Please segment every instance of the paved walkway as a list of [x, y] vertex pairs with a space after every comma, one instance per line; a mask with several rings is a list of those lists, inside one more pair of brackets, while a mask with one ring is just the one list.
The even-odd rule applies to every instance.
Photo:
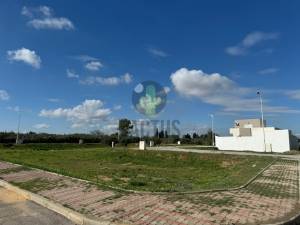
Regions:
[[184, 224], [188, 225], [197, 224], [261, 224], [284, 220], [299, 212], [298, 209], [298, 191], [299, 193], [298, 161], [290, 160], [279, 160], [267, 169], [255, 181], [245, 188], [240, 190], [209, 193], [177, 195], [169, 194], [165, 195], [145, 194], [138, 194], [119, 192], [100, 188], [86, 182], [35, 169], [29, 170], [20, 166], [15, 165], [4, 162], [0, 162], [0, 178], [41, 195], [65, 206], [98, 219], [113, 222], [127, 224], [155, 224], [159, 225], [166, 224], [170, 224], [179, 225]]
[[73, 224], [62, 216], [55, 213], [32, 202], [24, 199], [23, 197], [15, 193], [2, 188], [0, 188], [0, 225], [51, 225], [55, 224], [60, 225], [71, 225]]

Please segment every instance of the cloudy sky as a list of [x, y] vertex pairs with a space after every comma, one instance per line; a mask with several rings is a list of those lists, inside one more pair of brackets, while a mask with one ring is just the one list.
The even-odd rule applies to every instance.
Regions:
[[156, 81], [168, 90], [168, 102], [165, 109], [154, 119], [173, 120], [180, 120], [183, 129], [195, 131], [210, 127], [210, 114], [214, 114], [217, 133], [225, 134], [235, 119], [259, 117], [259, 101], [256, 91], [260, 90], [264, 99], [264, 107], [268, 124], [278, 127], [292, 129], [294, 133], [300, 134], [300, 77], [299, 55], [300, 26], [299, 1], [176, 1], [159, 1], [129, 0], [91, 1], [85, 2], [77, 0], [61, 1], [27, 1], [5, 0], [0, 3], [0, 130], [16, 130], [18, 114], [21, 111], [21, 131], [27, 131], [68, 133], [73, 132], [86, 132], [98, 128], [109, 133], [115, 128], [118, 118], [126, 117], [130, 119], [142, 120], [147, 118], [135, 111], [131, 102], [131, 94], [136, 85], [146, 80]]

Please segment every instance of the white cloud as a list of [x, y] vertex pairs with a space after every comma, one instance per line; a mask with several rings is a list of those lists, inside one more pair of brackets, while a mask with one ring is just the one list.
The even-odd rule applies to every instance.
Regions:
[[148, 52], [154, 56], [157, 57], [164, 58], [168, 56], [169, 55], [165, 52], [159, 49], [155, 48], [148, 48]]
[[74, 29], [74, 25], [73, 24], [69, 19], [61, 17], [62, 18], [48, 18], [38, 19], [34, 19], [28, 22], [28, 25], [33, 27], [37, 29], [54, 29], [61, 30], [65, 29], [66, 30], [70, 30]]
[[75, 71], [68, 69], [66, 71], [68, 79], [69, 78], [79, 78], [79, 76]]
[[52, 11], [50, 7], [46, 6], [40, 6], [39, 9], [41, 13], [45, 16], [50, 17], [52, 15]]
[[9, 106], [6, 108], [11, 111], [18, 112], [20, 112], [20, 107], [18, 106], [13, 106], [15, 107]]
[[52, 11], [50, 7], [46, 6], [33, 7], [29, 7], [25, 6], [22, 9], [21, 14], [24, 16], [30, 17], [31, 18], [37, 16], [41, 16], [50, 17], [52, 15]]
[[20, 48], [22, 49], [15, 50], [11, 50], [7, 51], [7, 55], [9, 60], [12, 61], [21, 61], [38, 69], [41, 65], [41, 58], [37, 55], [35, 51], [27, 49], [28, 48]]
[[54, 103], [62, 101], [60, 100], [62, 99], [54, 98], [49, 98], [48, 101], [50, 102], [54, 102]]
[[91, 76], [86, 79], [81, 81], [80, 82], [80, 83], [89, 85], [98, 84], [103, 85], [107, 85], [112, 86], [117, 85], [121, 82], [119, 82], [119, 78], [117, 77], [109, 77], [103, 78], [105, 77], [99, 77]]
[[237, 86], [234, 82], [228, 78], [217, 73], [211, 74], [207, 74], [199, 70], [189, 70], [185, 68], [181, 68], [171, 75], [171, 80], [176, 90], [180, 93], [186, 96], [194, 96], [211, 100], [211, 98], [230, 91], [234, 92], [236, 90], [232, 90]]
[[263, 41], [269, 40], [273, 40], [278, 38], [279, 34], [277, 33], [268, 33], [256, 31], [256, 32], [249, 33], [244, 39], [243, 38], [242, 45], [245, 47], [251, 47]]
[[113, 77], [105, 77], [95, 76], [91, 76], [84, 80], [80, 81], [80, 83], [90, 85], [97, 84], [110, 86], [114, 86], [122, 84], [128, 84], [132, 82], [132, 75], [128, 73], [125, 74], [119, 77], [111, 76]]
[[112, 117], [110, 117], [108, 118], [100, 124], [94, 124], [91, 126], [89, 127], [97, 130], [99, 130], [103, 133], [110, 134], [115, 133], [119, 130], [118, 129], [119, 120]]
[[[176, 91], [180, 94], [186, 97], [195, 97], [206, 103], [222, 107], [222, 110], [227, 112], [250, 111], [259, 111], [260, 104], [258, 99], [256, 95], [256, 90], [252, 88], [241, 87], [236, 83], [227, 77], [220, 74], [219, 73], [207, 74], [200, 70], [189, 70], [185, 68], [181, 68], [174, 73], [170, 77]], [[264, 108], [266, 112], [291, 113], [299, 113], [300, 111], [292, 109], [282, 106], [270, 106], [266, 104], [268, 102], [266, 98]]]
[[72, 108], [59, 108], [51, 110], [47, 110], [45, 109], [41, 110], [40, 114], [39, 115], [43, 117], [54, 118], [64, 118], [72, 123], [72, 128], [77, 128], [87, 126], [92, 127], [96, 125], [94, 124], [98, 124], [105, 119], [111, 114], [111, 110], [107, 108], [103, 108], [103, 104], [101, 100], [85, 100], [85, 101], [78, 105]]
[[132, 75], [128, 73], [127, 73], [122, 76], [121, 77], [121, 81], [127, 84], [131, 83], [132, 81]]
[[46, 129], [50, 127], [50, 125], [43, 123], [39, 123], [41, 124], [35, 124], [33, 127], [36, 129]]
[[300, 90], [288, 90], [290, 91], [285, 91], [284, 93], [291, 98], [296, 100], [300, 100]]
[[80, 61], [85, 64], [84, 67], [89, 70], [92, 71], [98, 71], [101, 67], [102, 69], [103, 65], [98, 58], [92, 56], [86, 55], [77, 55], [75, 56], [71, 56], [72, 58]]
[[185, 134], [190, 133], [190, 134], [195, 133], [199, 134], [198, 135], [206, 133], [211, 127], [210, 126], [206, 124], [194, 123], [182, 123], [181, 125], [180, 123], [180, 128], [181, 134]]
[[72, 58], [79, 60], [83, 62], [92, 61], [98, 61], [98, 59], [94, 57], [87, 55], [80, 55], [76, 56], [72, 56]]
[[85, 68], [91, 71], [97, 71], [102, 67], [103, 67], [102, 63], [98, 61], [90, 61], [92, 62], [88, 62], [85, 66]]
[[241, 42], [234, 46], [227, 47], [226, 50], [227, 53], [234, 56], [243, 55], [247, 54], [249, 49], [260, 43], [264, 41], [270, 40], [274, 40], [278, 38], [280, 34], [276, 33], [267, 33], [258, 31], [254, 31], [256, 32], [249, 33]]
[[164, 90], [166, 93], [167, 95], [171, 90], [171, 88], [167, 86], [166, 87], [165, 85]]
[[28, 25], [33, 27], [36, 29], [45, 29], [70, 30], [74, 29], [74, 25], [73, 24], [68, 18], [62, 17], [54, 17], [53, 15], [53, 11], [50, 7], [46, 6], [32, 7], [28, 7], [24, 6], [22, 9], [21, 14], [30, 18], [30, 21], [28, 21]]
[[115, 121], [112, 122], [103, 126], [102, 129], [105, 133], [109, 134], [116, 133], [118, 130], [118, 121], [113, 122]]
[[22, 109], [18, 106], [10, 106], [6, 107], [6, 109], [14, 112], [30, 113], [33, 111], [31, 109], [27, 109], [23, 108]]
[[10, 99], [10, 97], [7, 91], [3, 90], [0, 90], [0, 100], [4, 100], [5, 101]]
[[278, 68], [269, 68], [265, 69], [258, 71], [259, 74], [264, 75], [277, 73], [279, 70]]
[[123, 107], [120, 105], [115, 105], [114, 108], [114, 110], [119, 110]]
[[239, 46], [233, 46], [226, 48], [226, 52], [231, 55], [236, 56], [241, 55], [245, 55], [247, 53], [247, 49], [245, 48], [243, 48]]
[[33, 15], [31, 11], [28, 7], [24, 6], [22, 9], [21, 14], [24, 16], [32, 17]]

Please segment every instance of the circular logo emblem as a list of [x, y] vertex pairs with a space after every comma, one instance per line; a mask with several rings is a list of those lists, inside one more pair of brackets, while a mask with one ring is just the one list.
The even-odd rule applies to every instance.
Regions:
[[164, 88], [159, 84], [153, 81], [145, 81], [143, 82], [138, 84], [134, 89], [132, 95], [132, 102], [136, 110], [141, 113], [147, 116], [152, 117], [162, 111], [166, 104], [167, 94]]

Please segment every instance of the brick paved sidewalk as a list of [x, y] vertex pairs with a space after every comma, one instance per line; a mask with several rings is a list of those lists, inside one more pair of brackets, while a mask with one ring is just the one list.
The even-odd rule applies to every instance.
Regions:
[[298, 162], [290, 160], [279, 160], [262, 173], [255, 181], [245, 188], [240, 190], [209, 193], [177, 195], [171, 194], [164, 195], [127, 193], [101, 188], [83, 181], [61, 176], [43, 171], [32, 169], [28, 169], [24, 167], [10, 164], [5, 162], [0, 162], [0, 178], [28, 190], [39, 194], [60, 204], [73, 209], [79, 212], [109, 221], [130, 224], [172, 224], [176, 225], [185, 224], [259, 224], [277, 222], [287, 219], [298, 212], [299, 192]]

